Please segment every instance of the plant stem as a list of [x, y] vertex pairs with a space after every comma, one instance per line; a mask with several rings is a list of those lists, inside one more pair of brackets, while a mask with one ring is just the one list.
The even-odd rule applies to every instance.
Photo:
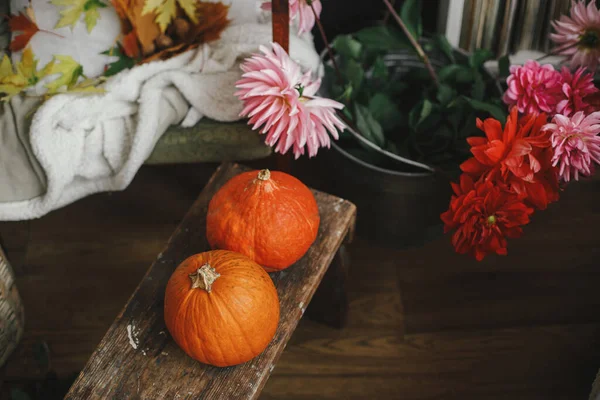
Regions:
[[392, 5], [389, 0], [383, 0], [390, 13], [394, 18], [409, 40], [421, 59], [424, 63], [435, 85], [439, 87], [439, 80], [436, 74], [428, 57], [416, 39], [412, 35], [405, 24], [401, 18], [397, 13]]
[[[548, 57], [558, 55], [560, 55], [554, 51], [550, 51], [550, 52], [543, 55], [535, 60], [535, 61], [539, 61], [538, 62]], [[568, 50], [579, 45], [576, 43], [563, 49], [560, 51]]]
[[[387, 24], [389, 20], [390, 15], [390, 11], [388, 10], [386, 10], [384, 17], [382, 21], [384, 25], [388, 25]], [[396, 7], [395, 6], [396, 0], [392, 0], [391, 2], [392, 6]]]
[[338, 83], [343, 83], [343, 78], [335, 57], [332, 50], [329, 42], [320, 19], [316, 12], [312, 1], [308, 1], [315, 18], [316, 23], [318, 27], [323, 41], [326, 47], [329, 57], [331, 60], [338, 79]]
[[40, 29], [39, 28], [39, 32], [41, 32], [53, 35], [64, 39], [65, 37], [59, 34], [48, 30]]

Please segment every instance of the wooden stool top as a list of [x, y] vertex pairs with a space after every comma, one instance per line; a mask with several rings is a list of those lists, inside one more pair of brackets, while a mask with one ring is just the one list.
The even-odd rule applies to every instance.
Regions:
[[[280, 323], [274, 339], [262, 354], [247, 363], [233, 367], [221, 368], [204, 365], [187, 356], [170, 337], [163, 320], [163, 303], [166, 284], [173, 270], [190, 255], [210, 249], [205, 237], [206, 215], [209, 201], [218, 189], [231, 178], [248, 169], [234, 164], [224, 164], [217, 170], [170, 239], [166, 248], [152, 265], [121, 312], [117, 317], [94, 352], [67, 395], [66, 399], [178, 399], [256, 399], [261, 391], [343, 240], [352, 234], [356, 215], [356, 207], [348, 201], [313, 190], [320, 211], [321, 221], [317, 239], [304, 257], [287, 270], [271, 274], [279, 295], [281, 311]], [[105, 292], [110, 296], [110, 287]]]

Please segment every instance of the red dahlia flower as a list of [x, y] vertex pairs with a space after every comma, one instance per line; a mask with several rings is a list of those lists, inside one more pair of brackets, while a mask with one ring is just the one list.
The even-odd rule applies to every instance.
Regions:
[[468, 174], [474, 179], [481, 178], [504, 183], [509, 189], [524, 197], [525, 201], [540, 209], [545, 209], [549, 203], [559, 199], [557, 169], [552, 166], [553, 153], [550, 140], [550, 132], [540, 129], [546, 124], [547, 118], [545, 113], [525, 115], [519, 119], [517, 108], [514, 106], [503, 130], [500, 121], [490, 118], [483, 121], [477, 119], [477, 126], [485, 132], [486, 137], [471, 137], [467, 139], [474, 157], [461, 164], [462, 171]]
[[522, 233], [521, 226], [529, 223], [529, 216], [534, 210], [524, 204], [521, 196], [509, 190], [503, 184], [495, 185], [492, 181], [482, 179], [474, 183], [472, 178], [466, 174], [461, 174], [460, 184], [451, 183], [455, 194], [451, 197], [450, 209], [440, 216], [445, 225], [445, 232], [455, 230], [452, 240], [453, 245], [458, 253], [463, 254], [470, 253], [480, 262], [488, 254], [495, 253], [501, 255], [507, 255], [507, 243], [506, 238], [518, 238]]

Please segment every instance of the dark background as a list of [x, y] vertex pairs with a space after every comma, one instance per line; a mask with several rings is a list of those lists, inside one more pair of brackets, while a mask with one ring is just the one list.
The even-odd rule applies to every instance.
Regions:
[[[321, 15], [321, 19], [328, 37], [330, 41], [338, 34], [350, 33], [359, 29], [370, 25], [374, 22], [382, 19], [387, 8], [381, 0], [321, 0], [323, 7], [323, 11]], [[422, 13], [424, 28], [425, 32], [435, 32], [437, 28], [437, 22], [439, 6], [439, 0], [424, 0]], [[320, 51], [323, 47], [323, 42], [316, 27], [313, 31], [316, 45]], [[398, 10], [403, 1], [396, 0], [396, 7]]]

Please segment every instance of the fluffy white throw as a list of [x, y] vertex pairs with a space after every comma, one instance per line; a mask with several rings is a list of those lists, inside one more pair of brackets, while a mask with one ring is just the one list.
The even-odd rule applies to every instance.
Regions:
[[[31, 143], [26, 147], [30, 163], [28, 174], [37, 175], [42, 183], [43, 193], [29, 199], [27, 188], [15, 187], [15, 179], [0, 176], [0, 182], [9, 181], [13, 188], [3, 187], [0, 191], [13, 190], [8, 197], [11, 201], [0, 200], [0, 220], [20, 220], [36, 218], [95, 192], [121, 190], [127, 187], [140, 167], [149, 155], [160, 136], [173, 124], [193, 125], [204, 116], [221, 121], [233, 121], [238, 119], [242, 104], [233, 96], [235, 81], [240, 78], [239, 62], [241, 58], [257, 51], [259, 45], [269, 43], [272, 39], [271, 25], [267, 23], [244, 23], [233, 25], [225, 31], [219, 41], [168, 60], [145, 64], [119, 74], [105, 84], [105, 94], [89, 96], [60, 94], [43, 103], [34, 115], [28, 135], [21, 133], [22, 139]], [[302, 38], [292, 35], [290, 44], [291, 56], [307, 69], [318, 70], [320, 62], [311, 38], [307, 36]], [[8, 141], [7, 122], [0, 125], [0, 145]], [[16, 115], [23, 106], [23, 99], [14, 98], [11, 105]], [[4, 168], [16, 168], [14, 163], [5, 163]], [[24, 193], [19, 198], [15, 191]], [[4, 172], [10, 176], [10, 170]]]

